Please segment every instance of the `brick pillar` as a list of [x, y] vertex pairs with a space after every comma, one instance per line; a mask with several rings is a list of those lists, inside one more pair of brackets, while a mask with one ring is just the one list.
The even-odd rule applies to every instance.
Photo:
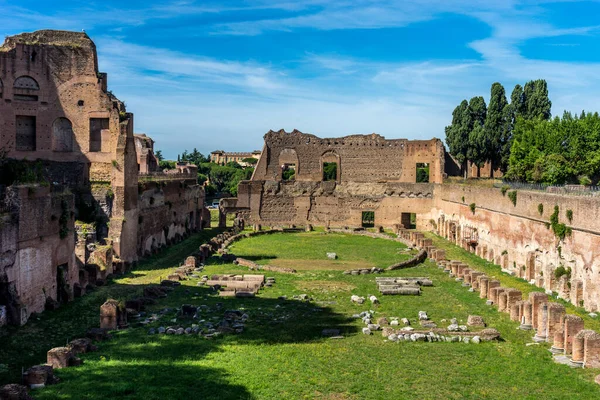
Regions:
[[584, 342], [584, 366], [587, 368], [600, 368], [600, 334], [593, 332], [593, 334], [586, 335]]
[[572, 343], [572, 351], [571, 366], [583, 366], [584, 356], [584, 337], [587, 331], [588, 330], [582, 330], [576, 334], [573, 338]]
[[488, 298], [494, 305], [498, 305], [499, 301], [500, 294], [504, 292], [507, 289], [499, 286], [492, 288], [488, 289]]
[[520, 329], [525, 330], [531, 330], [532, 328], [532, 306], [531, 302], [527, 300], [528, 301], [523, 301], [522, 306], [522, 312]]
[[545, 293], [539, 292], [531, 292], [529, 295], [529, 300], [532, 305], [532, 324], [534, 329], [537, 329], [538, 316], [539, 304], [548, 302], [548, 297]]
[[491, 290], [495, 288], [499, 288], [501, 285], [500, 281], [496, 280], [490, 280], [488, 283], [487, 297], [489, 298], [490, 294], [491, 294]]
[[486, 277], [481, 277], [479, 280], [480, 294], [480, 298], [482, 299], [487, 298], [489, 285], [489, 279]]
[[563, 346], [565, 354], [570, 355], [572, 352], [572, 348], [573, 340], [576, 334], [580, 331], [584, 329], [584, 324], [583, 319], [579, 317], [571, 314], [566, 314], [564, 318], [563, 328], [564, 336], [564, 342]]
[[509, 313], [511, 313], [512, 308], [514, 304], [515, 304], [519, 301], [522, 300], [522, 292], [516, 289], [508, 289], [506, 292], [506, 307], [502, 311]]
[[[554, 336], [553, 344], [550, 350], [552, 352], [556, 354], [560, 353], [564, 353], [564, 331], [563, 329], [559, 329], [555, 331]], [[562, 324], [559, 328], [563, 328]]]
[[485, 275], [481, 272], [475, 271], [472, 270], [470, 274], [471, 276], [470, 280], [471, 284], [471, 287], [475, 290], [479, 290], [479, 277], [484, 276]]
[[559, 330], [562, 330], [562, 319], [565, 314], [565, 308], [562, 304], [550, 302], [548, 304], [547, 333], [547, 341], [553, 341], [555, 333]]
[[548, 333], [547, 334], [548, 318], [548, 303], [540, 303], [538, 307], [537, 314], [537, 329], [536, 334], [534, 338], [535, 341], [547, 341]]
[[519, 300], [510, 306], [510, 318], [512, 321], [519, 322], [521, 317], [521, 312], [523, 300]]

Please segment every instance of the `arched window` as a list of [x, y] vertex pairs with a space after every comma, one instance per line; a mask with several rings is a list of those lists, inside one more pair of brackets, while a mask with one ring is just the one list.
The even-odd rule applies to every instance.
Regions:
[[279, 155], [279, 165], [281, 169], [281, 174], [280, 176], [282, 180], [287, 181], [295, 180], [298, 173], [298, 158], [295, 150], [286, 148], [281, 151]]
[[22, 101], [38, 101], [38, 92], [40, 89], [39, 85], [36, 80], [28, 76], [21, 76], [15, 80], [14, 85], [14, 99]]
[[54, 122], [52, 128], [52, 147], [54, 151], [61, 152], [69, 152], [73, 151], [73, 145], [74, 135], [72, 127], [72, 123], [66, 118], [57, 118]]
[[341, 174], [340, 167], [340, 157], [335, 151], [331, 150], [325, 152], [321, 157], [322, 179], [324, 181], [335, 181], [339, 182]]

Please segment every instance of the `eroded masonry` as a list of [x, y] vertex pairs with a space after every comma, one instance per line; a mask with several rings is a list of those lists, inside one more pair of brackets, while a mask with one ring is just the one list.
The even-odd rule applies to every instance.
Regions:
[[134, 135], [133, 115], [127, 112], [124, 104], [108, 90], [108, 75], [99, 71], [95, 45], [85, 33], [58, 31], [39, 31], [6, 38], [0, 50], [0, 312], [0, 323], [25, 324], [31, 313], [54, 307], [77, 296], [83, 295], [90, 286], [102, 284], [108, 275], [125, 270], [140, 257], [180, 240], [207, 222], [204, 210], [204, 189], [197, 184], [195, 165], [179, 165], [173, 171], [161, 172], [153, 152], [153, 141], [145, 135]]
[[[461, 174], [439, 139], [424, 141], [388, 140], [376, 134], [324, 139], [297, 131], [289, 132], [281, 131], [266, 133], [263, 151], [252, 180], [240, 182], [237, 199], [222, 199], [220, 206], [222, 215], [233, 212], [243, 215], [245, 222], [256, 226], [311, 226], [360, 228], [367, 227], [382, 227], [396, 229], [414, 227], [420, 230], [434, 231], [470, 251], [501, 266], [506, 272], [523, 278], [538, 286], [556, 292], [564, 299], [591, 311], [597, 311], [600, 305], [600, 214], [600, 198], [548, 192], [491, 188], [469, 185], [442, 184], [444, 176]], [[558, 224], [572, 233], [562, 237], [554, 227]]]

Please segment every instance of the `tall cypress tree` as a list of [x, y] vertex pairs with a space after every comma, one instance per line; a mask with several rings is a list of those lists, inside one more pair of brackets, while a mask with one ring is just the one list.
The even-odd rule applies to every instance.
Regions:
[[540, 118], [544, 120], [549, 120], [551, 116], [551, 102], [548, 95], [548, 90], [546, 81], [542, 79], [538, 80], [527, 82], [523, 91], [523, 117], [526, 119], [531, 119]]
[[453, 116], [451, 125], [450, 125], [445, 128], [446, 136], [446, 142], [448, 146], [450, 154], [455, 157], [457, 161], [461, 163], [461, 167], [465, 172], [466, 170], [468, 143], [468, 138], [470, 130], [469, 126], [470, 122], [470, 116], [468, 104], [467, 100], [463, 100], [454, 110], [452, 114]]
[[484, 125], [485, 131], [484, 137], [486, 158], [491, 162], [491, 168], [492, 178], [494, 169], [501, 164], [503, 145], [506, 140], [506, 136], [508, 129], [507, 122], [506, 108], [508, 104], [504, 87], [498, 82], [492, 84], [490, 100]]
[[486, 133], [484, 127], [487, 114], [487, 109], [484, 97], [478, 96], [472, 98], [469, 103], [470, 125], [468, 140], [467, 158], [477, 166], [477, 176], [480, 176], [480, 169], [485, 163], [488, 157], [486, 147], [487, 142]]

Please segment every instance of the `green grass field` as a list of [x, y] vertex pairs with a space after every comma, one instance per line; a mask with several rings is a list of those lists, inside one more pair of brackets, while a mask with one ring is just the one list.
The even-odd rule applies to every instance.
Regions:
[[[413, 268], [385, 273], [386, 276], [430, 276], [435, 287], [425, 287], [421, 296], [378, 296], [382, 304], [376, 306], [351, 304], [350, 295], [376, 294], [375, 275], [350, 276], [341, 274], [346, 265], [385, 266], [406, 259], [408, 253], [402, 244], [387, 240], [356, 236], [313, 232], [258, 236], [235, 243], [230, 249], [234, 254], [265, 264], [291, 266], [299, 271], [295, 274], [266, 273], [278, 279], [273, 288], [263, 288], [259, 297], [252, 299], [219, 298], [207, 289], [196, 286], [196, 280], [187, 281], [152, 309], [158, 311], [166, 307], [179, 307], [183, 304], [206, 305], [213, 310], [217, 303], [223, 303], [222, 311], [208, 311], [202, 318], [215, 320], [227, 309], [243, 309], [250, 317], [244, 333], [209, 340], [196, 336], [147, 335], [147, 328], [179, 324], [187, 327], [194, 321], [177, 318], [175, 312], [167, 313], [162, 320], [147, 327], [134, 327], [117, 333], [113, 339], [100, 344], [97, 352], [82, 355], [85, 365], [57, 371], [62, 383], [34, 392], [35, 399], [432, 399], [591, 399], [600, 397], [600, 387], [592, 381], [600, 371], [574, 369], [553, 363], [546, 344], [527, 346], [533, 333], [517, 330], [517, 325], [446, 275], [430, 261]], [[52, 346], [62, 344], [85, 326], [98, 326], [98, 307], [106, 296], [134, 294], [141, 284], [154, 281], [198, 245], [199, 236], [195, 236], [138, 267], [130, 277], [118, 280], [94, 293], [2, 337], [0, 356], [9, 360], [10, 372], [44, 360], [43, 352]], [[468, 314], [482, 315], [488, 324], [501, 332], [503, 341], [483, 344], [386, 342], [379, 332], [369, 337], [360, 333], [363, 323], [350, 317], [369, 308], [375, 310], [375, 319], [381, 316], [409, 318], [416, 327], [418, 310], [427, 311], [431, 319], [444, 328], [454, 316], [465, 324]], [[446, 246], [452, 258], [465, 259], [486, 268], [495, 268], [436, 237], [435, 241]], [[215, 259], [206, 269], [206, 273], [243, 273], [248, 270], [231, 264], [222, 264]], [[330, 339], [320, 336], [323, 328], [339, 328], [344, 339]], [[298, 294], [308, 294], [313, 300], [305, 303], [291, 298]], [[512, 277], [504, 276], [509, 286], [528, 285]], [[338, 253], [338, 260], [328, 260], [325, 253], [332, 251]], [[277, 300], [285, 294], [288, 300]]]

